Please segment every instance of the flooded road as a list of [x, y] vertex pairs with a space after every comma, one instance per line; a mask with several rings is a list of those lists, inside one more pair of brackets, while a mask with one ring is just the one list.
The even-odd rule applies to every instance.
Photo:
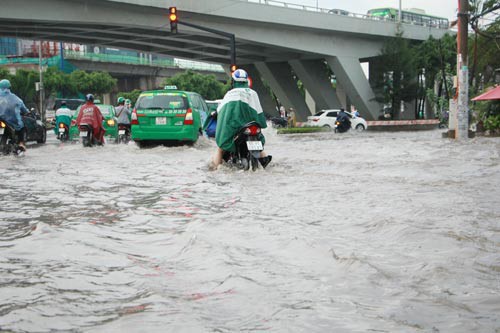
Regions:
[[158, 147], [140, 150], [135, 144], [85, 148], [78, 144], [60, 144], [51, 135], [46, 145], [31, 147], [25, 157], [0, 156], [0, 331], [25, 332], [83, 331], [90, 332], [500, 332], [500, 138], [477, 138], [461, 143], [441, 138], [441, 131], [380, 133], [376, 132], [337, 134], [331, 133], [279, 136], [269, 127], [266, 150], [274, 157], [268, 169], [245, 173], [224, 168], [208, 172], [208, 161], [216, 145], [204, 138], [192, 147]]

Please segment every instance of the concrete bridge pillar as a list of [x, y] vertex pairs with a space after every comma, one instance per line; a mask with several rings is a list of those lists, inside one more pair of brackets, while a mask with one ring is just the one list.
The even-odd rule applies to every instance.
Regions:
[[373, 91], [363, 71], [358, 58], [342, 56], [342, 57], [336, 56], [338, 57], [327, 57], [326, 60], [336, 75], [337, 81], [341, 83], [350, 101], [356, 106], [362, 117], [368, 120], [376, 120], [383, 106], [374, 100], [375, 96]]
[[264, 84], [257, 69], [254, 65], [250, 64], [243, 67], [249, 75], [252, 81], [252, 89], [256, 91], [258, 94], [261, 105], [265, 113], [271, 116], [278, 116], [279, 114], [276, 108], [276, 104], [270, 93], [268, 89]]
[[284, 62], [276, 63], [266, 63], [260, 62], [255, 64], [256, 67], [265, 80], [269, 85], [282, 104], [286, 109], [293, 107], [296, 111], [297, 121], [306, 121], [311, 112], [304, 98], [301, 94], [293, 77], [291, 69], [288, 63]]
[[322, 109], [337, 109], [341, 107], [339, 99], [337, 98], [335, 89], [332, 87], [323, 59], [319, 59], [317, 60], [293, 60], [289, 62], [293, 70], [301, 80], [309, 94], [312, 96], [316, 106], [316, 110], [312, 110], [313, 112]]

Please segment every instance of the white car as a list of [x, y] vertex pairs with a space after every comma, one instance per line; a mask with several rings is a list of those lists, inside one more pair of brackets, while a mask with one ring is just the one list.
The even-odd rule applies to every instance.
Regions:
[[[314, 115], [308, 117], [307, 122], [307, 126], [314, 127], [325, 127], [333, 129], [337, 126], [335, 124], [337, 116], [340, 111], [339, 109], [332, 109], [330, 110], [322, 110], [318, 112]], [[368, 126], [366, 121], [361, 117], [359, 117], [348, 111], [344, 112], [349, 116], [351, 123], [351, 128], [360, 131], [366, 130]]]

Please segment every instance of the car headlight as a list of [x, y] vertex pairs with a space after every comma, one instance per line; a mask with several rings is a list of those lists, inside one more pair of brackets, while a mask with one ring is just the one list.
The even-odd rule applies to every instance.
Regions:
[[114, 126], [115, 125], [115, 121], [112, 119], [111, 119], [107, 120], [108, 127], [109, 126]]

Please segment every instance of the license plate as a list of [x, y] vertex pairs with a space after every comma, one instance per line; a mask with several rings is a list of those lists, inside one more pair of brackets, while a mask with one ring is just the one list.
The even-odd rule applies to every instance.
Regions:
[[168, 118], [164, 117], [156, 117], [156, 125], [166, 125], [166, 119]]
[[65, 132], [65, 128], [61, 128], [60, 127], [59, 132], [64, 133]]
[[120, 135], [125, 135], [125, 130], [119, 130], [118, 133]]
[[5, 128], [4, 130], [4, 128], [0, 128], [0, 135], [3, 135], [4, 133]]
[[260, 141], [247, 141], [247, 147], [249, 151], [256, 150], [263, 150], [262, 142]]
[[87, 131], [80, 131], [80, 137], [86, 137], [88, 133]]

